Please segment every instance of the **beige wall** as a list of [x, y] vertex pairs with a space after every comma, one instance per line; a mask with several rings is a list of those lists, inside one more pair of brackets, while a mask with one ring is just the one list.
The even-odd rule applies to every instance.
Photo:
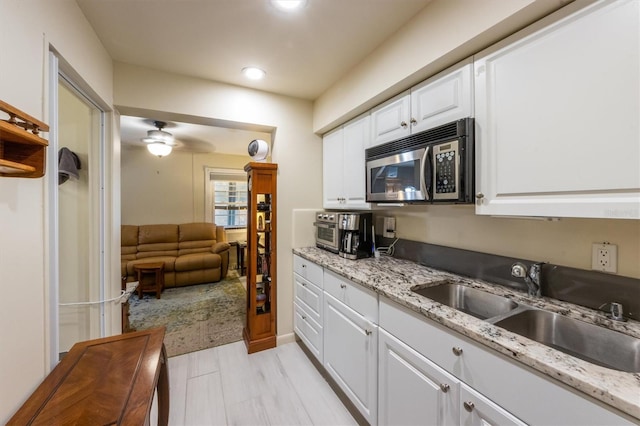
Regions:
[[[114, 70], [114, 101], [122, 113], [131, 110], [145, 110], [166, 112], [260, 126], [273, 129], [273, 142], [272, 161], [278, 164], [278, 245], [277, 249], [278, 299], [277, 333], [280, 338], [292, 338], [293, 328], [293, 298], [292, 269], [293, 209], [318, 209], [322, 204], [322, 190], [321, 139], [312, 133], [312, 106], [311, 102], [179, 75], [160, 72], [116, 62]], [[124, 175], [126, 156], [123, 152], [123, 188], [128, 180]], [[196, 207], [193, 214], [197, 215], [203, 208]], [[157, 168], [166, 177], [170, 172]], [[132, 216], [123, 214], [123, 220]]]
[[237, 169], [242, 170], [245, 164], [251, 159], [247, 156], [195, 153], [174, 150], [169, 156], [161, 158], [151, 155], [146, 149], [131, 148], [123, 150], [121, 160], [122, 188], [122, 223], [136, 225], [147, 224], [204, 222], [205, 188], [205, 167]]
[[[0, 423], [4, 423], [42, 380], [49, 368], [48, 352], [49, 344], [47, 300], [49, 296], [46, 269], [48, 252], [46, 246], [47, 217], [45, 213], [47, 176], [43, 179], [0, 178], [0, 227], [2, 234], [0, 241], [0, 284], [4, 291], [0, 306]], [[55, 48], [106, 104], [112, 104], [112, 62], [73, 0], [0, 0], [0, 99], [48, 123], [48, 87], [47, 80], [49, 43]]]
[[532, 219], [505, 218], [475, 215], [473, 206], [406, 206], [384, 211], [375, 211], [376, 215], [396, 216], [397, 226], [397, 237], [411, 240], [537, 261], [551, 262], [555, 264], [587, 270], [591, 269], [591, 243], [606, 241], [618, 245], [618, 274], [640, 279], [640, 220], [618, 220], [563, 218], [558, 221], [551, 221]]

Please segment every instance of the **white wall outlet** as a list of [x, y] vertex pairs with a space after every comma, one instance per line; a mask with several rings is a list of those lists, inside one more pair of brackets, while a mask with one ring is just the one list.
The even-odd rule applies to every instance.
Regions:
[[594, 243], [592, 246], [592, 269], [603, 272], [617, 273], [617, 245], [606, 243]]

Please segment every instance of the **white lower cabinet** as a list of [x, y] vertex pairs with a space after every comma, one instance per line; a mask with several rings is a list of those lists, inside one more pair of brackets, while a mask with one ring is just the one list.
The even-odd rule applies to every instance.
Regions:
[[378, 406], [378, 425], [458, 425], [460, 417], [459, 410], [460, 381], [417, 352], [381, 328], [379, 328], [379, 366], [378, 377], [379, 383]]
[[460, 390], [460, 425], [465, 426], [507, 426], [512, 425], [516, 426], [520, 425], [524, 426], [526, 424], [490, 400], [466, 385], [461, 383]]
[[325, 292], [324, 297], [324, 366], [327, 372], [345, 393], [368, 422], [374, 426], [377, 422], [377, 347], [378, 329], [377, 325], [366, 319], [343, 303]]

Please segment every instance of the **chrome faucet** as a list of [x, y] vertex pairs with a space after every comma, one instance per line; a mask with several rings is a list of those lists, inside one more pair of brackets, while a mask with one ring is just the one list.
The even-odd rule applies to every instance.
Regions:
[[511, 268], [511, 275], [519, 278], [523, 278], [527, 286], [529, 296], [541, 297], [541, 271], [543, 262], [537, 263], [533, 263], [528, 270], [524, 264], [520, 262], [515, 262]]
[[601, 305], [598, 309], [603, 310], [604, 306], [609, 306], [609, 310], [607, 314], [607, 317], [615, 321], [619, 321], [623, 322], [628, 320], [624, 317], [624, 313], [623, 304], [616, 302], [606, 302]]

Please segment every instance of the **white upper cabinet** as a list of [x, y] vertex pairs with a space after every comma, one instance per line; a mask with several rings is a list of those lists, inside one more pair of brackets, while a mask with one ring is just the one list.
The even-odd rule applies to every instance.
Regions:
[[323, 208], [328, 209], [371, 209], [370, 204], [366, 202], [366, 195], [365, 150], [368, 146], [370, 138], [370, 116], [366, 114], [348, 123], [323, 137]]
[[442, 72], [411, 89], [411, 125], [412, 133], [419, 132], [460, 119], [473, 116], [473, 98], [472, 57]]
[[551, 16], [477, 55], [475, 59], [476, 185], [478, 214], [562, 217], [623, 218], [640, 219], [640, 3], [636, 0], [600, 1], [544, 27], [557, 17]]
[[371, 115], [372, 143], [369, 145], [374, 146], [406, 136], [411, 133], [410, 123], [411, 119], [411, 110], [410, 91], [406, 91], [371, 110]]
[[371, 112], [372, 146], [398, 139], [403, 137], [466, 117], [473, 117], [473, 97], [472, 58], [447, 69], [405, 92], [374, 108]]

